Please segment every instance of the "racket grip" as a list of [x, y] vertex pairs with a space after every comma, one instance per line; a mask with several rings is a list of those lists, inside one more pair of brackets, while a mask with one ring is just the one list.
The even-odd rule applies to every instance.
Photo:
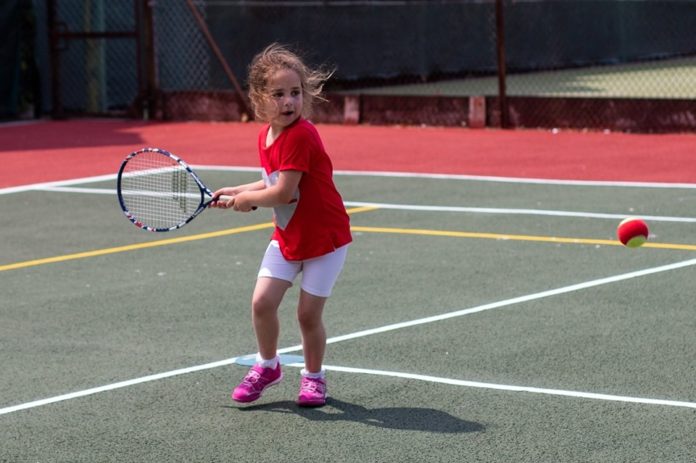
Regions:
[[[220, 195], [217, 199], [218, 200], [222, 200], [227, 201], [233, 198], [233, 196], [224, 195]], [[252, 210], [257, 210], [257, 207], [253, 205]]]

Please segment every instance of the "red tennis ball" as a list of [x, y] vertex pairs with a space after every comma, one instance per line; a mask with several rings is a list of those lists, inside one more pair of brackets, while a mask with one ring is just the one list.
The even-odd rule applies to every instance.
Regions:
[[620, 242], [625, 246], [631, 248], [636, 248], [642, 246], [647, 241], [649, 234], [649, 230], [647, 224], [641, 219], [631, 217], [633, 218], [627, 218], [620, 222], [617, 229], [617, 236]]

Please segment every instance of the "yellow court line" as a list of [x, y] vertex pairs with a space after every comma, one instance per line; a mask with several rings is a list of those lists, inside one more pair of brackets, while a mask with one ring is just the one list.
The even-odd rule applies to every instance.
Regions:
[[257, 225], [241, 227], [203, 234], [191, 235], [174, 238], [135, 244], [102, 249], [46, 258], [38, 259], [0, 266], [0, 271], [12, 270], [17, 269], [47, 264], [118, 253], [181, 243], [200, 240], [259, 230], [273, 227], [273, 223], [266, 223]]
[[[0, 266], [0, 272], [9, 270], [13, 270], [47, 264], [106, 255], [137, 250], [207, 239], [260, 230], [269, 228], [273, 228], [274, 224], [270, 222], [260, 224], [235, 228], [214, 232], [184, 236], [167, 239], [95, 250], [20, 262]], [[378, 208], [370, 206], [352, 208], [346, 211], [350, 214], [372, 211]]]
[[[545, 236], [500, 234], [436, 230], [374, 227], [353, 226], [351, 229], [356, 232], [377, 233], [410, 235], [433, 236], [502, 240], [521, 241], [544, 242], [570, 244], [622, 246], [620, 242], [616, 240], [593, 239]], [[641, 247], [646, 248], [652, 248], [676, 250], [683, 250], [696, 251], [696, 245], [669, 243], [652, 243], [648, 242]]]
[[[274, 223], [269, 222], [260, 224], [235, 228], [213, 232], [115, 247], [20, 262], [0, 266], [0, 272], [48, 264], [93, 257], [195, 241], [272, 228]], [[355, 226], [351, 226], [351, 231], [358, 232], [448, 237], [539, 242], [592, 245], [622, 246], [619, 241], [610, 240], [541, 236], [500, 234], [437, 230]], [[696, 251], [696, 245], [668, 243], [654, 243], [648, 242], [643, 245], [644, 248], [649, 248]], [[347, 209], [348, 214], [373, 211], [379, 209], [378, 207], [366, 206]]]
[[345, 211], [349, 214], [353, 214], [363, 212], [367, 212], [374, 211], [379, 209], [379, 207], [373, 206], [360, 206], [362, 207], [357, 207], [348, 209]]

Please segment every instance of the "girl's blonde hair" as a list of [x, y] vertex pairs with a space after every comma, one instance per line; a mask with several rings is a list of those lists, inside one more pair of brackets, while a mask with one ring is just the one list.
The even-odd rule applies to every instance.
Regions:
[[250, 65], [248, 78], [250, 102], [256, 118], [262, 120], [267, 120], [269, 115], [263, 113], [264, 103], [270, 100], [270, 92], [268, 88], [268, 79], [274, 72], [284, 69], [289, 69], [296, 72], [300, 79], [303, 97], [303, 107], [302, 116], [306, 118], [311, 115], [313, 105], [315, 101], [327, 101], [322, 95], [323, 86], [326, 80], [333, 74], [333, 70], [327, 70], [320, 68], [313, 69], [307, 66], [298, 55], [284, 46], [274, 42], [255, 56]]

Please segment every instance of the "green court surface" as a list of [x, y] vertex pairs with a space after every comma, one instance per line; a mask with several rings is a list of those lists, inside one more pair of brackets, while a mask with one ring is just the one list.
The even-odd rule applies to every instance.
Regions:
[[[642, 184], [488, 181], [459, 177], [339, 175], [335, 177], [351, 215], [354, 239], [345, 269], [324, 314], [330, 340], [326, 357], [330, 400], [322, 409], [300, 409], [294, 404], [299, 381], [300, 340], [294, 312], [298, 290], [292, 287], [281, 308], [281, 352], [286, 363], [284, 380], [251, 406], [236, 405], [228, 395], [247, 370], [242, 357], [256, 352], [248, 308], [257, 268], [271, 231], [269, 210], [243, 214], [211, 209], [177, 232], [158, 234], [138, 230], [120, 213], [112, 179], [0, 194], [3, 221], [0, 245], [0, 356], [2, 367], [0, 414], [0, 462], [201, 462], [316, 461], [339, 462], [687, 462], [696, 460], [696, 323], [693, 286], [696, 279], [696, 215], [693, 209], [696, 187]], [[647, 246], [631, 250], [618, 245], [614, 231], [623, 216], [644, 216], [652, 229]], [[217, 186], [256, 180], [255, 173], [200, 168], [205, 184]]]

